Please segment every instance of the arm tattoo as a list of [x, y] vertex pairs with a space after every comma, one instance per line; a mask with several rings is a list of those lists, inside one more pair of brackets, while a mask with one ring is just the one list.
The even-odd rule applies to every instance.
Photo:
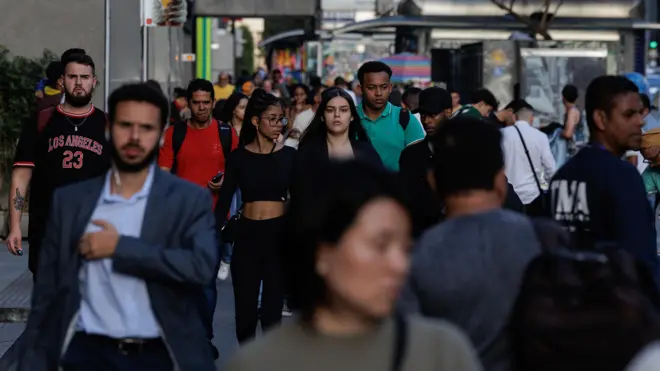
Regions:
[[21, 195], [21, 194], [18, 188], [16, 190], [16, 195], [13, 200], [14, 208], [18, 211], [22, 211], [24, 207], [25, 203], [25, 197]]

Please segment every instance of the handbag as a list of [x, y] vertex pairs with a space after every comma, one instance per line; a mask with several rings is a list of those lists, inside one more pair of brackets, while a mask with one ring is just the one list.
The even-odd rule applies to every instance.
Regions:
[[536, 184], [539, 191], [539, 196], [531, 203], [537, 202], [541, 202], [541, 211], [542, 215], [532, 215], [535, 216], [544, 216], [549, 214], [549, 204], [548, 193], [543, 190], [536, 172], [527, 147], [522, 135], [518, 127], [514, 124], [513, 126], [516, 130], [519, 136], [521, 141], [533, 175]]
[[242, 206], [235, 214], [231, 216], [227, 222], [223, 227], [221, 231], [221, 239], [222, 243], [234, 243], [235, 241], [238, 229], [238, 225], [242, 214]]

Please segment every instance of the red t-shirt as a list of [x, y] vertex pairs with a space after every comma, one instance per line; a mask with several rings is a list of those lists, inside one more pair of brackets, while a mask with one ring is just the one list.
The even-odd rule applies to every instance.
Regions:
[[[219, 128], [216, 119], [209, 126], [203, 129], [196, 129], [189, 126], [186, 132], [185, 138], [177, 155], [177, 176], [197, 184], [208, 190], [208, 182], [221, 171], [225, 172], [225, 161], [224, 154], [218, 132]], [[173, 156], [172, 139], [174, 126], [170, 126], [165, 132], [164, 142], [160, 150], [158, 161], [159, 167], [172, 168], [174, 159]], [[232, 137], [232, 151], [238, 146], [238, 138], [235, 131], [231, 129]], [[217, 193], [213, 193], [213, 198], [214, 206], [217, 199]]]

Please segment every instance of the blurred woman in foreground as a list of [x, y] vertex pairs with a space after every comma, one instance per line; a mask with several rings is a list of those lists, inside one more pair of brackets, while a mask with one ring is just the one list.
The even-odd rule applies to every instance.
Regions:
[[395, 302], [408, 272], [411, 227], [410, 218], [404, 206], [402, 191], [395, 177], [371, 166], [353, 161], [321, 165], [310, 178], [314, 179], [292, 202], [290, 212], [297, 228], [296, 243], [288, 244], [287, 269], [291, 275], [291, 304], [301, 315], [256, 341], [241, 348], [228, 367], [229, 371], [304, 370], [327, 371], [343, 370], [472, 371], [481, 369], [473, 350], [463, 334], [449, 324], [404, 318], [394, 314]]

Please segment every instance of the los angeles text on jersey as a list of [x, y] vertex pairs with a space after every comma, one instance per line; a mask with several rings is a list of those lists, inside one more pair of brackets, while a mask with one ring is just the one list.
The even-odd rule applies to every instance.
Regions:
[[79, 135], [60, 135], [48, 139], [49, 144], [48, 153], [58, 148], [65, 147], [71, 147], [85, 149], [95, 153], [98, 155], [101, 155], [103, 151], [103, 145], [94, 140], [90, 138]]

